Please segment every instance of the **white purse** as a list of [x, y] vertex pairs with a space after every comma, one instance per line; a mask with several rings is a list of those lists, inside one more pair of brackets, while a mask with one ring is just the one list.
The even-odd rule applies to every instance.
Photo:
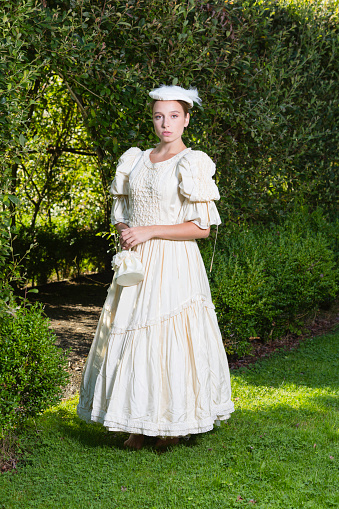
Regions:
[[113, 281], [115, 280], [118, 285], [125, 286], [132, 286], [137, 284], [143, 280], [145, 273], [144, 268], [142, 264], [140, 256], [137, 252], [129, 250], [119, 251], [113, 258], [112, 261], [112, 266], [115, 272], [113, 279]]

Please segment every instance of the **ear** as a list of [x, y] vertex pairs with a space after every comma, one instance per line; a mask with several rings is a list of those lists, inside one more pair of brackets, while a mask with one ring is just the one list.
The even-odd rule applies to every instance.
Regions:
[[189, 124], [190, 119], [190, 115], [188, 112], [185, 119], [184, 127], [187, 127]]

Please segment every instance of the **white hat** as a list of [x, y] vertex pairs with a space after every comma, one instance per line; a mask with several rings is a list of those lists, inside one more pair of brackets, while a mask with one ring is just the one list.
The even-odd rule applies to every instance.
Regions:
[[188, 103], [190, 107], [193, 107], [193, 103], [195, 102], [200, 105], [202, 101], [199, 97], [198, 92], [196, 88], [192, 88], [187, 90], [179, 86], [169, 86], [163, 85], [160, 87], [152, 90], [149, 94], [150, 97], [155, 100], [180, 100], [184, 101]]

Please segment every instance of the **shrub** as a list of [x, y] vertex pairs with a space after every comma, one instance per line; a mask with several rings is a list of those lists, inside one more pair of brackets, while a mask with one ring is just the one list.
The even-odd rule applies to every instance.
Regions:
[[1, 317], [0, 324], [0, 428], [3, 432], [22, 423], [27, 417], [36, 415], [58, 401], [61, 395], [61, 390], [66, 384], [68, 380], [68, 374], [65, 369], [67, 364], [66, 353], [62, 352], [55, 344], [55, 334], [49, 329], [48, 319], [44, 316], [41, 304], [35, 304], [28, 307], [22, 307], [17, 310], [15, 316], [8, 314]]
[[20, 257], [14, 256], [13, 246], [13, 242], [15, 231], [13, 224], [13, 219], [11, 211], [11, 207], [14, 203], [18, 203], [18, 198], [8, 193], [9, 181], [5, 175], [0, 175], [0, 262], [0, 319], [5, 314], [11, 311], [16, 305], [13, 293], [13, 286], [22, 280], [20, 273], [22, 260], [29, 252], [31, 247]]
[[10, 220], [9, 213], [8, 209], [4, 208], [1, 210], [0, 208], [0, 316], [5, 308], [11, 300], [12, 296], [12, 290], [9, 284], [6, 276], [7, 272], [8, 259], [10, 252]]
[[[311, 310], [315, 310], [321, 305], [327, 305], [333, 301], [338, 291], [338, 269], [336, 268], [334, 247], [338, 232], [338, 223], [332, 225], [332, 238], [325, 235], [319, 228], [323, 222], [321, 211], [317, 211], [308, 218], [307, 211], [294, 215], [280, 226], [273, 225], [269, 227], [245, 225], [240, 227], [232, 227], [227, 235], [220, 235], [212, 273], [210, 274], [211, 290], [226, 348], [229, 354], [242, 355], [249, 351], [251, 338], [270, 339], [289, 331], [299, 332], [304, 318]], [[202, 249], [204, 259], [207, 263], [211, 255], [211, 245]]]
[[76, 225], [68, 225], [60, 228], [54, 226], [37, 226], [33, 235], [29, 228], [21, 226], [18, 230], [18, 238], [15, 245], [15, 250], [20, 256], [24, 256], [33, 240], [36, 245], [29, 254], [25, 256], [25, 272], [26, 278], [34, 284], [45, 284], [54, 274], [59, 279], [75, 276], [79, 276], [81, 272], [101, 270], [107, 265], [107, 258], [112, 258], [107, 256], [107, 252], [109, 245], [105, 238], [99, 237], [96, 231], [88, 230]]

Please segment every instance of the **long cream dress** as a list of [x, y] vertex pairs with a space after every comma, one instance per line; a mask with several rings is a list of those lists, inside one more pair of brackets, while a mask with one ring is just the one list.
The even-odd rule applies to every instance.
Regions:
[[[122, 287], [113, 282], [109, 289], [83, 375], [77, 412], [82, 419], [100, 422], [110, 430], [142, 434], [150, 436], [182, 436], [210, 431], [216, 421], [228, 419], [234, 408], [231, 398], [229, 369], [212, 301], [206, 271], [196, 241], [176, 241], [152, 239], [136, 247], [145, 269], [145, 279], [136, 286]], [[151, 149], [144, 152], [137, 148], [131, 148], [121, 156], [111, 189], [114, 199], [112, 214], [113, 223], [123, 222], [130, 226], [155, 225], [170, 225], [192, 221], [205, 230], [212, 224], [221, 224], [214, 201], [220, 197], [212, 177], [216, 166], [204, 152], [186, 149], [167, 161], [153, 164], [150, 160]]]

